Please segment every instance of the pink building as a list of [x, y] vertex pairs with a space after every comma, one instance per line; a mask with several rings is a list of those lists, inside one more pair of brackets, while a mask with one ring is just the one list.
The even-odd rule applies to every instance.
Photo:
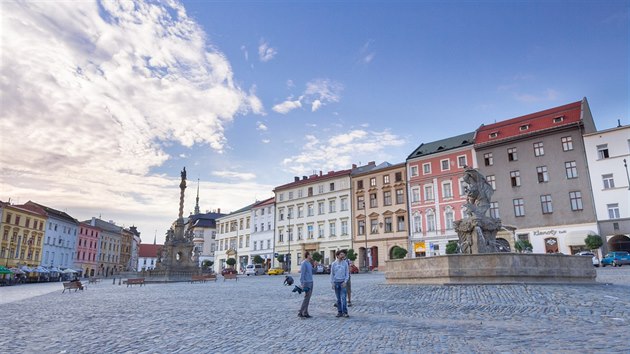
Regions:
[[475, 155], [473, 150], [475, 133], [471, 132], [457, 136], [420, 145], [407, 159], [408, 197], [411, 215], [410, 250], [412, 257], [442, 255], [446, 254], [446, 244], [451, 240], [459, 240], [454, 228], [454, 221], [463, 218], [463, 206], [466, 201], [465, 183], [463, 181], [465, 167], [476, 167]]
[[98, 252], [98, 240], [100, 233], [100, 229], [82, 221], [79, 226], [79, 233], [75, 267], [83, 270], [84, 277], [93, 276], [95, 275], [97, 268], [97, 264], [96, 260]]

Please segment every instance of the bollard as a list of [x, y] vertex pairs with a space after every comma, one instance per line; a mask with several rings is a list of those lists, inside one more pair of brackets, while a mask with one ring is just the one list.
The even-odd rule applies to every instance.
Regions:
[[121, 278], [119, 278], [119, 282], [118, 284], [120, 287], [121, 283]]
[[113, 278], [113, 285], [115, 285], [115, 278]]

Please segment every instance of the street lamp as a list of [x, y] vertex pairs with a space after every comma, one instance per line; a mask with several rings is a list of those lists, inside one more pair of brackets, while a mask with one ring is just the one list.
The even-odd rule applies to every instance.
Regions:
[[365, 244], [364, 261], [364, 265], [367, 271], [369, 272], [368, 258], [368, 254], [367, 233], [367, 221], [368, 221], [366, 209], [366, 202], [365, 193], [363, 196], [363, 208], [365, 219], [364, 233], [365, 239]]
[[291, 209], [287, 208], [288, 212], [287, 214], [288, 224], [287, 236], [288, 238], [288, 256], [287, 269], [288, 273], [292, 272], [291, 271], [291, 253], [290, 244], [292, 236], [291, 223], [290, 224], [291, 216]]
[[624, 165], [625, 168], [628, 181], [628, 188], [630, 191], [630, 175], [628, 171], [628, 167], [627, 164], [626, 159], [623, 159]]

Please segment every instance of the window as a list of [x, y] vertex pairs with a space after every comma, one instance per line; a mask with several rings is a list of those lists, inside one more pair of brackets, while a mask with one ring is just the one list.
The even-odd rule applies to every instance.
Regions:
[[293, 207], [289, 207], [288, 209], [287, 218], [289, 219], [293, 218]]
[[363, 180], [358, 180], [357, 183], [357, 189], [363, 189]]
[[553, 123], [560, 123], [564, 120], [564, 116], [560, 116], [558, 117], [554, 117], [553, 119]]
[[384, 205], [387, 206], [392, 205], [392, 202], [391, 191], [384, 191], [383, 193], [384, 201]]
[[492, 132], [489, 134], [489, 138], [496, 138], [498, 136], [498, 132]]
[[424, 164], [423, 165], [423, 174], [430, 174], [431, 172], [431, 165], [430, 163], [426, 163]]
[[291, 191], [288, 196], [289, 200], [292, 200], [293, 198], [293, 192]]
[[309, 217], [314, 215], [314, 206], [311, 202], [311, 204], [308, 204], [307, 209], [307, 216], [309, 216]]
[[573, 150], [572, 136], [568, 136], [566, 137], [562, 137], [561, 139], [563, 151], [568, 151]]
[[348, 209], [348, 198], [341, 198], [341, 211], [347, 211]]
[[370, 219], [371, 233], [372, 234], [377, 234], [378, 232], [378, 220], [376, 219]]
[[298, 209], [298, 213], [297, 217], [300, 218], [304, 217], [304, 210], [303, 206], [298, 206], [297, 211]]
[[308, 194], [309, 198], [311, 196], [313, 196], [313, 187], [308, 187]]
[[467, 159], [465, 155], [461, 155], [463, 156], [458, 156], [458, 167], [462, 168], [466, 166], [467, 166]]
[[[11, 213], [7, 213], [6, 215], [5, 222], [9, 224], [10, 224], [11, 220], [12, 213], [11, 215]], [[49, 224], [50, 227], [53, 224]]]
[[454, 215], [453, 209], [449, 208], [445, 211], [444, 218], [445, 216], [445, 226], [447, 230], [449, 230], [453, 229]]
[[602, 144], [604, 145], [599, 145], [597, 146], [598, 154], [598, 159], [604, 159], [609, 158], [609, 152], [607, 144]]
[[365, 233], [365, 220], [359, 220], [358, 223], [358, 235], [364, 235]]
[[516, 217], [520, 217], [525, 216], [524, 200], [521, 198], [517, 198], [519, 199], [513, 199], [513, 201], [514, 213]]
[[529, 129], [530, 125], [528, 124], [523, 124], [525, 125], [521, 125], [519, 128], [520, 131], [525, 131]]
[[541, 166], [537, 167], [537, 178], [539, 183], [544, 183], [549, 181], [548, 171], [546, 166]]
[[333, 182], [329, 184], [329, 191], [335, 191], [335, 183]]
[[450, 168], [450, 163], [448, 159], [444, 159], [446, 160], [441, 160], [441, 170], [444, 171], [449, 170]]
[[397, 189], [396, 192], [396, 204], [403, 204], [404, 202], [404, 194], [403, 189]]
[[304, 190], [300, 189], [298, 191], [298, 198], [302, 198], [303, 196], [303, 191]]
[[384, 231], [385, 233], [389, 233], [393, 232], [392, 217], [385, 217], [384, 220], [384, 226], [385, 230]]
[[314, 226], [312, 225], [308, 225], [307, 228], [307, 238], [309, 239], [313, 239], [314, 237]]
[[486, 180], [490, 185], [494, 191], [495, 189], [496, 191], [496, 177], [493, 175], [487, 175], [486, 178]]
[[466, 195], [467, 191], [467, 183], [462, 179], [464, 178], [460, 178], [459, 181], [459, 188], [460, 196], [462, 196]]
[[323, 238], [325, 233], [325, 229], [324, 224], [318, 224], [318, 238]]
[[377, 203], [377, 198], [376, 193], [373, 193], [369, 195], [370, 201], [370, 207], [372, 208], [376, 208], [378, 206]]
[[452, 198], [453, 196], [452, 190], [452, 186], [451, 182], [446, 182], [442, 184], [442, 190], [443, 198]]
[[492, 166], [493, 164], [493, 154], [491, 153], [485, 153], [484, 156], [484, 162], [485, 166]]
[[397, 216], [397, 231], [405, 231], [405, 220], [404, 216]]
[[550, 214], [553, 212], [552, 199], [551, 195], [542, 195], [540, 198], [542, 210], [543, 215], [544, 214]]
[[538, 142], [533, 144], [534, 150], [534, 155], [538, 157], [538, 156], [542, 156], [544, 155], [544, 151], [543, 142]]
[[500, 218], [499, 213], [499, 207], [498, 202], [491, 202], [490, 205], [490, 216], [494, 218]]
[[359, 210], [361, 210], [365, 208], [364, 196], [358, 196], [357, 199], [357, 206]]
[[342, 221], [341, 222], [341, 235], [348, 235], [348, 221], [344, 220]]
[[510, 174], [511, 186], [513, 187], [517, 187], [521, 185], [520, 176], [520, 171], [511, 171]]
[[602, 175], [604, 189], [610, 189], [615, 188], [613, 174]]
[[422, 224], [421, 217], [421, 216], [417, 214], [415, 215], [414, 216], [414, 233], [420, 233]]
[[321, 201], [319, 202], [318, 203], [318, 213], [319, 215], [323, 215], [325, 211], [324, 210], [324, 203], [325, 202]]
[[375, 187], [376, 185], [376, 178], [372, 177], [374, 178], [370, 178], [370, 185], [371, 187]]
[[329, 203], [329, 213], [335, 213], [336, 211], [336, 201], [334, 200], [330, 200]]
[[402, 172], [396, 172], [395, 175], [395, 182], [401, 182], [402, 180]]
[[583, 210], [583, 206], [581, 192], [579, 191], [575, 191], [569, 193], [571, 208], [572, 211], [576, 211]]
[[390, 176], [388, 175], [384, 175], [383, 178], [383, 183], [385, 184], [389, 184], [390, 182]]
[[570, 162], [565, 162], [565, 167], [566, 177], [569, 179], [577, 178], [578, 177], [576, 163], [575, 161], [568, 161]]
[[425, 201], [434, 200], [433, 191], [433, 186], [431, 185], [428, 185], [424, 186], [424, 197]]
[[517, 153], [517, 149], [515, 148], [509, 148], [507, 149], [508, 157], [508, 161], [516, 161], [518, 160]]
[[324, 185], [318, 185], [318, 194], [323, 194], [324, 192]]
[[607, 204], [609, 219], [616, 219], [620, 218], [620, 214], [619, 207], [617, 203], [613, 204]]
[[411, 166], [410, 171], [411, 176], [418, 176], [418, 167], [416, 166]]
[[435, 216], [433, 212], [434, 211], [428, 210], [430, 211], [427, 211], [426, 219], [427, 223], [427, 231], [435, 231], [436, 227], [435, 220]]
[[412, 191], [412, 203], [419, 202], [420, 200], [420, 192], [419, 188], [413, 188]]

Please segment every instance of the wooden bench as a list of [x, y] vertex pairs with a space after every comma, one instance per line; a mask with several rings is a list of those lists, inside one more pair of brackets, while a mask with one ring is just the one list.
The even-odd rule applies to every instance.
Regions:
[[206, 278], [204, 275], [193, 275], [192, 274], [190, 283], [198, 282], [205, 283], [207, 279]]
[[237, 274], [227, 273], [223, 275], [223, 280], [225, 281], [227, 279], [233, 279], [237, 281], [238, 281], [238, 279]]
[[82, 290], [82, 291], [88, 287], [84, 285], [79, 281], [75, 281], [73, 282], [64, 282], [63, 285], [64, 288], [62, 292], [63, 293], [66, 291], [64, 290], [69, 290], [69, 292], [73, 289], [74, 289], [76, 293], [77, 290]]
[[126, 280], [127, 286], [128, 287], [133, 285], [137, 285], [135, 284], [142, 286], [145, 284], [145, 278], [130, 278]]
[[215, 281], [215, 283], [217, 279], [217, 275], [215, 274], [205, 274], [202, 276], [206, 279], [204, 280], [211, 281]]

